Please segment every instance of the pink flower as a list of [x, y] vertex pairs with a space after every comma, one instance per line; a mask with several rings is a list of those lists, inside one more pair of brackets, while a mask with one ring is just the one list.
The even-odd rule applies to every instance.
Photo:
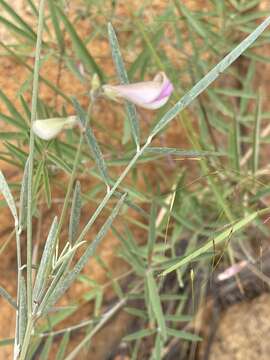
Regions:
[[173, 86], [172, 84], [164, 72], [159, 72], [152, 81], [138, 82], [138, 83], [118, 85], [105, 85], [102, 87], [105, 95], [112, 99], [116, 101], [121, 98], [131, 102], [143, 108], [150, 109], [157, 109], [164, 105], [168, 100], [173, 90]]
[[219, 281], [223, 281], [228, 279], [234, 276], [239, 273], [242, 269], [246, 267], [249, 261], [243, 260], [239, 262], [226, 269], [226, 270], [218, 275], [217, 278]]

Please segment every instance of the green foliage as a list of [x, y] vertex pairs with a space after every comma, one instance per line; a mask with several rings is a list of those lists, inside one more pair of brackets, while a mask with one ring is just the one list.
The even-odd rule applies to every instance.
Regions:
[[[29, 73], [17, 94], [20, 105], [8, 96], [4, 86], [0, 92], [1, 109], [0, 158], [19, 171], [21, 181], [11, 181], [0, 172], [1, 207], [8, 206], [15, 224], [11, 239], [15, 234], [18, 272], [16, 301], [0, 286], [0, 294], [16, 311], [16, 327], [14, 339], [0, 339], [0, 347], [15, 344], [15, 359], [35, 359], [39, 350], [41, 359], [50, 359], [54, 343], [58, 341], [57, 359], [73, 360], [94, 341], [93, 336], [123, 309], [135, 320], [133, 330], [120, 340], [130, 343], [126, 350], [131, 359], [143, 358], [162, 359], [172, 338], [185, 342], [196, 342], [202, 339], [187, 326], [195, 317], [207, 279], [198, 276], [215, 270], [214, 261], [232, 264], [239, 258], [253, 258], [249, 253], [250, 225], [263, 237], [270, 234], [260, 217], [270, 211], [265, 200], [270, 194], [262, 150], [264, 145], [269, 143], [269, 131], [265, 121], [270, 116], [263, 108], [264, 93], [256, 94], [253, 84], [258, 64], [270, 61], [255, 50], [268, 42], [270, 17], [263, 21], [266, 12], [257, 11], [258, 1], [211, 1], [211, 11], [193, 10], [178, 0], [168, 3], [159, 14], [151, 13], [152, 22], [145, 24], [141, 16], [150, 5], [142, 4], [128, 17], [119, 21], [117, 1], [106, 9], [102, 1], [87, 1], [73, 13], [68, 11], [64, 1], [43, 0], [38, 8], [32, 0], [27, 1], [34, 18], [39, 20], [37, 31], [4, 0], [0, 0], [1, 15], [0, 24], [14, 35], [14, 41], [0, 44], [4, 56], [11, 57]], [[95, 46], [105, 40], [110, 46], [118, 82], [125, 84], [148, 78], [159, 71], [165, 71], [175, 88], [171, 101], [154, 115], [150, 127], [148, 121], [150, 116], [129, 103], [125, 104], [125, 115], [121, 107], [102, 100], [101, 89], [91, 89], [90, 76], [97, 74], [102, 83], [115, 81], [107, 73], [106, 61], [93, 55]], [[32, 131], [33, 120], [45, 118], [65, 117], [76, 113], [80, 121], [75, 128], [66, 130], [57, 138], [47, 142], [35, 137]], [[119, 240], [119, 248], [112, 248], [112, 253], [128, 264], [128, 269], [121, 274], [96, 251], [109, 233]], [[60, 327], [89, 300], [95, 304], [92, 316], [68, 327]], [[85, 88], [81, 93], [63, 91], [60, 85], [61, 71], [67, 72]], [[184, 134], [190, 145], [172, 146], [166, 132], [170, 126], [179, 145]], [[56, 81], [50, 79], [46, 71], [39, 75], [40, 69], [46, 62], [57, 69]], [[106, 279], [105, 283], [98, 282], [91, 272], [94, 261], [102, 270]], [[45, 212], [56, 215], [45, 235], [41, 230]], [[58, 302], [70, 288], [73, 307], [60, 307]], [[82, 294], [73, 297], [72, 286], [78, 281], [84, 284]], [[33, 264], [32, 252], [36, 237], [40, 237], [37, 262]], [[79, 329], [82, 335], [76, 346], [70, 350], [70, 339]], [[245, 59], [246, 68], [244, 77], [235, 61], [241, 56]], [[23, 234], [27, 235], [27, 259], [21, 256]], [[80, 29], [84, 21], [91, 25], [91, 31], [86, 37]], [[109, 287], [115, 296], [110, 304], [106, 303], [106, 292]], [[42, 92], [44, 88], [52, 93], [51, 101], [45, 100]], [[34, 68], [27, 58], [36, 47]], [[0, 257], [8, 249], [10, 239], [1, 246]], [[90, 261], [90, 274], [79, 274]], [[64, 203], [58, 215], [56, 202]], [[49, 11], [44, 15], [45, 1]], [[151, 354], [143, 354], [147, 346]], [[185, 358], [185, 346], [180, 355]], [[227, 81], [222, 81], [225, 70]], [[32, 95], [32, 106], [27, 102]], [[66, 196], [59, 199], [58, 192]], [[88, 219], [83, 223], [85, 212]]]

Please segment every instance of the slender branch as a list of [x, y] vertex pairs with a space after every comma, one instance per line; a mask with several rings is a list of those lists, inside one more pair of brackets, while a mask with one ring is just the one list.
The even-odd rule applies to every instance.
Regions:
[[57, 237], [59, 237], [62, 227], [66, 217], [69, 203], [72, 190], [77, 170], [80, 157], [81, 153], [83, 140], [83, 136], [82, 132], [81, 132], [77, 149], [74, 161], [73, 166], [72, 172], [70, 177], [68, 186], [61, 214], [59, 221], [59, 223], [57, 233]]
[[[63, 224], [65, 220], [68, 208], [70, 198], [75, 178], [82, 150], [83, 141], [84, 135], [82, 129], [81, 131], [79, 140], [79, 144], [78, 144], [74, 162], [73, 165], [72, 172], [70, 177], [68, 186], [60, 218], [57, 233], [57, 238], [60, 235]], [[88, 113], [87, 111], [88, 116], [88, 120], [90, 119], [94, 104], [95, 99], [92, 99], [92, 100], [88, 108]]]
[[39, 9], [39, 13], [35, 57], [35, 61], [33, 79], [32, 101], [31, 110], [30, 136], [29, 147], [29, 165], [28, 182], [27, 186], [28, 190], [27, 201], [27, 304], [28, 316], [27, 327], [20, 356], [20, 360], [26, 359], [29, 344], [33, 327], [32, 308], [32, 194], [33, 169], [34, 161], [34, 134], [32, 128], [33, 123], [36, 119], [37, 113], [38, 91], [39, 85], [40, 57], [41, 51], [43, 27], [44, 22], [45, 4], [46, 0], [40, 0]]
[[19, 345], [20, 347], [19, 340], [19, 320], [20, 322], [19, 314], [19, 310], [21, 294], [21, 283], [22, 277], [21, 279], [22, 269], [21, 255], [20, 236], [21, 231], [18, 227], [18, 225], [15, 226], [16, 239], [16, 243], [17, 263], [17, 298], [16, 319], [15, 335], [14, 350], [14, 359], [18, 359], [17, 358], [19, 354]]
[[37, 113], [38, 89], [39, 83], [40, 57], [41, 50], [44, 16], [45, 4], [46, 0], [40, 0], [38, 25], [36, 46], [34, 71], [33, 80], [32, 100], [31, 113], [30, 133], [29, 152], [29, 166], [28, 187], [27, 210], [27, 300], [28, 316], [30, 316], [32, 311], [32, 184], [34, 157], [34, 134], [32, 128], [33, 123], [36, 119]]
[[133, 167], [136, 163], [138, 159], [142, 156], [147, 147], [151, 144], [152, 140], [152, 137], [149, 137], [144, 145], [134, 156], [130, 162], [121, 174], [110, 190], [107, 193], [103, 199], [93, 215], [83, 229], [81, 233], [76, 242], [80, 243], [79, 242], [83, 241], [87, 233], [88, 232], [95, 221], [114, 193], [116, 189], [117, 189], [129, 172]]

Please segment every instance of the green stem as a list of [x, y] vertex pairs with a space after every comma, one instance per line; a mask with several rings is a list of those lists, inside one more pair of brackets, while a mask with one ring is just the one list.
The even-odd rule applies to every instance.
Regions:
[[31, 338], [32, 331], [34, 326], [34, 321], [32, 316], [31, 314], [28, 318], [26, 330], [24, 338], [24, 340], [19, 358], [19, 360], [27, 360], [27, 354], [29, 345]]
[[20, 322], [19, 315], [19, 310], [21, 294], [21, 275], [22, 269], [21, 256], [20, 235], [20, 230], [18, 226], [16, 225], [15, 229], [16, 237], [16, 242], [17, 262], [17, 299], [16, 320], [15, 336], [14, 349], [14, 359], [17, 359], [19, 352], [19, 348], [20, 344], [19, 343], [20, 339], [19, 338], [19, 320]]
[[[72, 171], [68, 186], [60, 218], [57, 233], [57, 237], [59, 237], [66, 215], [71, 194], [73, 187], [73, 185], [75, 178], [78, 165], [82, 149], [83, 139], [83, 130], [81, 130], [79, 141], [79, 144], [78, 144], [74, 162]], [[93, 111], [94, 100], [96, 99], [93, 99], [88, 108], [87, 115], [88, 113], [88, 119], [90, 120], [92, 109]]]
[[145, 144], [134, 156], [130, 162], [121, 174], [110, 190], [107, 193], [100, 204], [91, 218], [87, 224], [86, 224], [76, 242], [77, 243], [83, 241], [87, 233], [107, 203], [123, 180], [139, 158], [150, 144], [152, 140], [152, 137], [149, 137]]
[[34, 156], [34, 134], [32, 128], [33, 123], [36, 119], [37, 112], [38, 90], [39, 81], [40, 59], [42, 40], [43, 25], [45, 5], [46, 0], [40, 0], [38, 25], [35, 58], [33, 81], [32, 101], [31, 112], [30, 137], [29, 148], [29, 166], [28, 187], [27, 210], [27, 302], [28, 314], [30, 315], [32, 311], [32, 188]]
[[43, 27], [45, 7], [46, 0], [40, 0], [38, 25], [35, 57], [35, 61], [33, 79], [32, 101], [31, 110], [30, 136], [29, 145], [29, 168], [28, 181], [27, 188], [28, 186], [27, 205], [27, 300], [28, 318], [26, 331], [22, 346], [22, 350], [19, 359], [24, 360], [26, 357], [28, 348], [30, 341], [33, 326], [32, 309], [32, 186], [33, 176], [34, 154], [34, 134], [32, 128], [33, 123], [36, 119], [37, 113], [38, 89], [39, 81], [40, 59], [42, 40]]
[[59, 237], [62, 227], [66, 217], [67, 212], [71, 194], [73, 187], [74, 182], [79, 161], [81, 153], [83, 140], [83, 134], [81, 133], [79, 140], [79, 142], [76, 153], [74, 161], [73, 167], [68, 186], [63, 206], [59, 222], [57, 233], [57, 237]]

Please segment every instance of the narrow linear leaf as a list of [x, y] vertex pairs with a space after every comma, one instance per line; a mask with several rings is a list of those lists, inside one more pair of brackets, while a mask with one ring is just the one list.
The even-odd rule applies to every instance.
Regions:
[[0, 88], [0, 98], [3, 102], [7, 108], [10, 114], [11, 114], [21, 127], [23, 129], [27, 128], [27, 124], [23, 116], [19, 113], [15, 107], [9, 99]]
[[84, 64], [90, 73], [97, 73], [102, 82], [105, 82], [105, 77], [102, 71], [95, 61], [90, 52], [85, 45], [78, 35], [75, 29], [62, 10], [57, 6], [55, 6], [55, 9], [65, 26], [65, 27], [71, 38], [73, 46], [76, 52], [76, 54], [79, 58]]
[[85, 244], [85, 241], [81, 241], [83, 242], [76, 243], [73, 247], [68, 246], [68, 250], [67, 250], [63, 253], [61, 255], [58, 259], [56, 263], [54, 265], [54, 271], [59, 268], [62, 264], [68, 262], [73, 256], [73, 255], [77, 250], [80, 247], [84, 244]]
[[140, 309], [131, 307], [126, 307], [124, 310], [128, 313], [132, 315], [133, 316], [138, 317], [146, 321], [147, 319], [147, 313], [144, 311]]
[[151, 360], [161, 360], [162, 347], [163, 345], [162, 339], [159, 333], [156, 336], [154, 348], [152, 354]]
[[146, 148], [145, 153], [150, 153], [163, 155], [164, 156], [169, 155], [173, 155], [183, 157], [190, 157], [194, 158], [198, 157], [217, 156], [223, 156], [225, 155], [217, 152], [205, 151], [187, 150], [183, 150], [175, 148], [161, 147], [150, 147]]
[[82, 205], [81, 196], [80, 183], [81, 182], [77, 181], [75, 186], [72, 203], [70, 218], [69, 227], [69, 241], [71, 245], [75, 245], [74, 244], [77, 234], [80, 220], [81, 208], [81, 203]]
[[35, 198], [40, 188], [41, 183], [42, 179], [42, 176], [44, 164], [44, 160], [43, 160], [39, 162], [36, 170], [35, 171], [33, 185], [33, 197]]
[[255, 124], [253, 134], [253, 147], [252, 166], [252, 170], [253, 174], [255, 174], [258, 168], [259, 158], [260, 138], [261, 117], [261, 98], [259, 94], [258, 96], [256, 109], [255, 120]]
[[179, 294], [181, 295], [173, 294], [161, 294], [160, 299], [161, 297], [161, 301], [171, 301], [184, 300], [188, 298], [189, 297], [185, 294]]
[[6, 1], [2, 0], [0, 0], [0, 4], [9, 14], [17, 24], [21, 26], [22, 29], [24, 29], [24, 31], [28, 32], [31, 37], [36, 38], [36, 35], [32, 29], [15, 11]]
[[251, 91], [237, 90], [239, 89], [229, 88], [215, 88], [214, 91], [214, 93], [233, 97], [238, 97], [242, 99], [256, 99], [256, 95]]
[[48, 300], [55, 290], [58, 284], [59, 280], [63, 278], [64, 274], [68, 271], [69, 265], [72, 259], [72, 255], [71, 253], [71, 257], [62, 262], [59, 267], [54, 276], [52, 281], [49, 286], [44, 296], [41, 301], [39, 306], [37, 310], [35, 309], [38, 315], [39, 316], [43, 314], [44, 308], [48, 308], [48, 312], [50, 309], [50, 305], [48, 305]]
[[25, 140], [27, 136], [24, 133], [20, 132], [1, 132], [0, 135], [0, 140], [4, 141], [15, 140], [13, 139], [20, 140]]
[[159, 327], [159, 330], [161, 335], [165, 340], [167, 337], [167, 333], [165, 320], [162, 308], [159, 294], [158, 290], [152, 271], [147, 272], [147, 285], [149, 294], [150, 302], [152, 309]]
[[18, 219], [16, 207], [14, 199], [8, 185], [2, 172], [0, 170], [0, 191], [3, 195], [10, 210], [13, 216], [15, 222], [15, 226], [19, 225], [18, 224]]
[[14, 338], [6, 338], [4, 339], [0, 339], [0, 347], [4, 346], [13, 345], [14, 343]]
[[15, 301], [12, 297], [5, 289], [0, 286], [0, 296], [2, 296], [13, 308], [17, 309], [17, 306]]
[[[126, 205], [131, 208], [137, 212], [142, 216], [145, 218], [149, 218], [149, 214], [143, 209], [135, 203], [127, 199], [126, 198], [125, 203]], [[119, 199], [122, 195], [122, 193], [121, 192], [116, 190], [114, 193], [114, 196]]]
[[[20, 168], [21, 166], [21, 164], [17, 162], [18, 161], [12, 159], [9, 155], [10, 154], [1, 155], [0, 153], [0, 160], [2, 160], [7, 163], [11, 165], [15, 165], [13, 166]], [[3, 201], [0, 200], [0, 203], [2, 207], [3, 205]]]
[[37, 301], [39, 296], [43, 290], [47, 283], [48, 278], [51, 267], [51, 263], [56, 241], [56, 237], [58, 226], [57, 217], [55, 217], [52, 223], [46, 242], [41, 259], [36, 278], [33, 291], [33, 297], [34, 301]]
[[155, 335], [156, 330], [152, 329], [143, 329], [126, 336], [123, 339], [123, 341], [132, 341], [136, 340], [153, 335], [154, 333]]
[[52, 347], [53, 336], [49, 336], [46, 341], [45, 343], [42, 351], [39, 358], [41, 360], [48, 360], [49, 358], [49, 354]]
[[109, 23], [108, 26], [108, 33], [110, 45], [111, 47], [113, 60], [116, 68], [119, 79], [122, 84], [127, 84], [128, 82], [128, 78], [123, 61], [118, 42], [115, 32], [111, 23]]
[[192, 320], [193, 318], [193, 316], [189, 315], [166, 315], [165, 317], [166, 321], [179, 322], [188, 322]]
[[91, 243], [86, 249], [84, 253], [74, 267], [69, 273], [65, 274], [63, 278], [59, 280], [53, 292], [48, 300], [47, 304], [45, 304], [44, 309], [40, 309], [41, 313], [46, 313], [57, 301], [65, 292], [76, 279], [79, 274], [83, 268], [87, 263], [90, 257], [94, 254], [97, 247], [101, 241], [107, 233], [111, 226], [115, 218], [118, 214], [125, 200], [126, 194], [124, 194], [118, 202], [114, 209], [101, 228], [95, 238]]
[[270, 16], [263, 22], [246, 38], [222, 60], [209, 72], [189, 91], [168, 111], [154, 127], [151, 132], [150, 137], [153, 137], [159, 132], [167, 125], [168, 125], [173, 118], [182, 111], [212, 83], [245, 51], [248, 47], [252, 45], [255, 41], [262, 33], [266, 29], [270, 23]]
[[114, 233], [122, 243], [125, 250], [124, 253], [124, 257], [134, 268], [136, 272], [142, 276], [144, 275], [145, 271], [145, 264], [139, 253], [139, 248], [135, 240], [132, 235], [129, 231], [127, 227], [126, 230], [126, 234], [119, 233], [113, 226], [112, 230]]
[[147, 247], [148, 257], [149, 261], [152, 255], [156, 239], [156, 224], [157, 212], [157, 208], [155, 200], [153, 200], [150, 213], [150, 221], [148, 237], [148, 242]]
[[[112, 55], [117, 72], [119, 80], [120, 80], [121, 84], [128, 84], [129, 82], [127, 73], [125, 69], [120, 50], [117, 38], [114, 30], [110, 22], [108, 25], [108, 32], [110, 44], [112, 52]], [[130, 126], [135, 143], [138, 149], [140, 147], [140, 131], [138, 119], [135, 106], [129, 102], [125, 102], [127, 115], [129, 120]]]
[[23, 276], [21, 276], [20, 296], [19, 301], [19, 346], [22, 345], [23, 342], [26, 329], [27, 321], [27, 306], [26, 291], [26, 287], [25, 280]]
[[5, 142], [5, 146], [7, 147], [9, 151], [12, 155], [12, 156], [18, 160], [24, 165], [27, 160], [28, 156], [29, 155], [18, 147], [9, 142]]
[[249, 0], [247, 3], [243, 2], [237, 2], [234, 0], [230, 0], [230, 3], [234, 6], [237, 11], [241, 12], [245, 12], [251, 9], [255, 10], [254, 9], [260, 2], [260, 0]]
[[239, 121], [237, 117], [238, 116], [234, 116], [233, 121], [233, 123], [230, 129], [229, 136], [229, 150], [231, 154], [232, 160], [232, 164], [238, 173], [240, 169], [241, 148], [240, 127]]
[[180, 260], [175, 264], [166, 269], [162, 274], [162, 275], [166, 275], [184, 265], [190, 262], [212, 249], [213, 245], [213, 244], [217, 245], [230, 237], [238, 231], [240, 230], [251, 222], [256, 218], [258, 217], [259, 213], [260, 212], [254, 212], [236, 223], [228, 228], [220, 234], [210, 240], [205, 244], [196, 250], [195, 250], [190, 254], [186, 256]]
[[27, 31], [26, 31], [15, 25], [11, 22], [5, 17], [0, 16], [0, 23], [1, 23], [14, 34], [17, 36], [20, 36], [24, 38], [29, 41], [32, 45], [35, 41], [35, 38]]
[[33, 14], [37, 17], [38, 17], [38, 10], [36, 6], [33, 2], [32, 0], [27, 0], [28, 3], [31, 9]]
[[[256, 65], [255, 61], [252, 60], [249, 65], [245, 78], [244, 77], [242, 88], [243, 86], [243, 91], [248, 92], [252, 92], [251, 85], [253, 82], [253, 81], [255, 74], [256, 69]], [[249, 103], [248, 99], [245, 98], [241, 98], [240, 101], [240, 116], [246, 113], [247, 112], [247, 108]]]
[[43, 178], [46, 201], [49, 209], [51, 206], [51, 192], [50, 181], [49, 176], [48, 169], [45, 163], [44, 162], [43, 171]]
[[196, 19], [195, 15], [194, 17], [191, 11], [179, 1], [174, 1], [177, 7], [186, 19], [188, 23], [190, 23], [191, 26], [197, 34], [207, 41], [208, 41], [208, 37], [209, 35], [208, 33], [198, 19]]
[[53, 0], [48, 0], [48, 4], [50, 12], [50, 16], [53, 26], [55, 34], [58, 44], [60, 51], [63, 51], [64, 47], [65, 46], [63, 37], [62, 32], [60, 28], [58, 19], [56, 14], [55, 7], [57, 6]]
[[69, 343], [70, 333], [71, 332], [67, 331], [62, 338], [62, 339], [60, 343], [59, 348], [57, 352], [55, 360], [64, 360], [64, 358], [68, 343]]
[[[19, 121], [14, 118], [4, 114], [0, 113], [0, 120], [4, 121], [6, 123], [16, 127], [20, 129], [21, 130], [25, 131], [26, 130], [26, 126], [24, 125]], [[16, 139], [15, 133], [14, 136], [12, 139], [8, 139], [10, 140], [14, 140], [15, 137]]]
[[87, 81], [84, 74], [83, 74], [78, 66], [77, 61], [77, 59], [74, 59], [68, 56], [64, 56], [64, 59], [66, 66], [75, 77], [82, 83], [88, 82], [88, 79]]
[[94, 158], [95, 161], [103, 180], [108, 187], [110, 183], [110, 182], [107, 170], [107, 167], [105, 162], [101, 151], [97, 141], [93, 132], [90, 126], [87, 126], [87, 115], [80, 105], [75, 98], [74, 100], [73, 98], [73, 103], [78, 116], [80, 121], [83, 128], [84, 133], [86, 141]]
[[184, 340], [191, 341], [200, 341], [203, 339], [200, 336], [193, 334], [189, 332], [179, 330], [168, 328], [167, 331], [169, 336], [176, 337]]
[[48, 159], [55, 165], [59, 168], [66, 172], [68, 175], [71, 174], [72, 170], [72, 168], [67, 162], [56, 155], [52, 153], [48, 153], [47, 155], [47, 159]]

